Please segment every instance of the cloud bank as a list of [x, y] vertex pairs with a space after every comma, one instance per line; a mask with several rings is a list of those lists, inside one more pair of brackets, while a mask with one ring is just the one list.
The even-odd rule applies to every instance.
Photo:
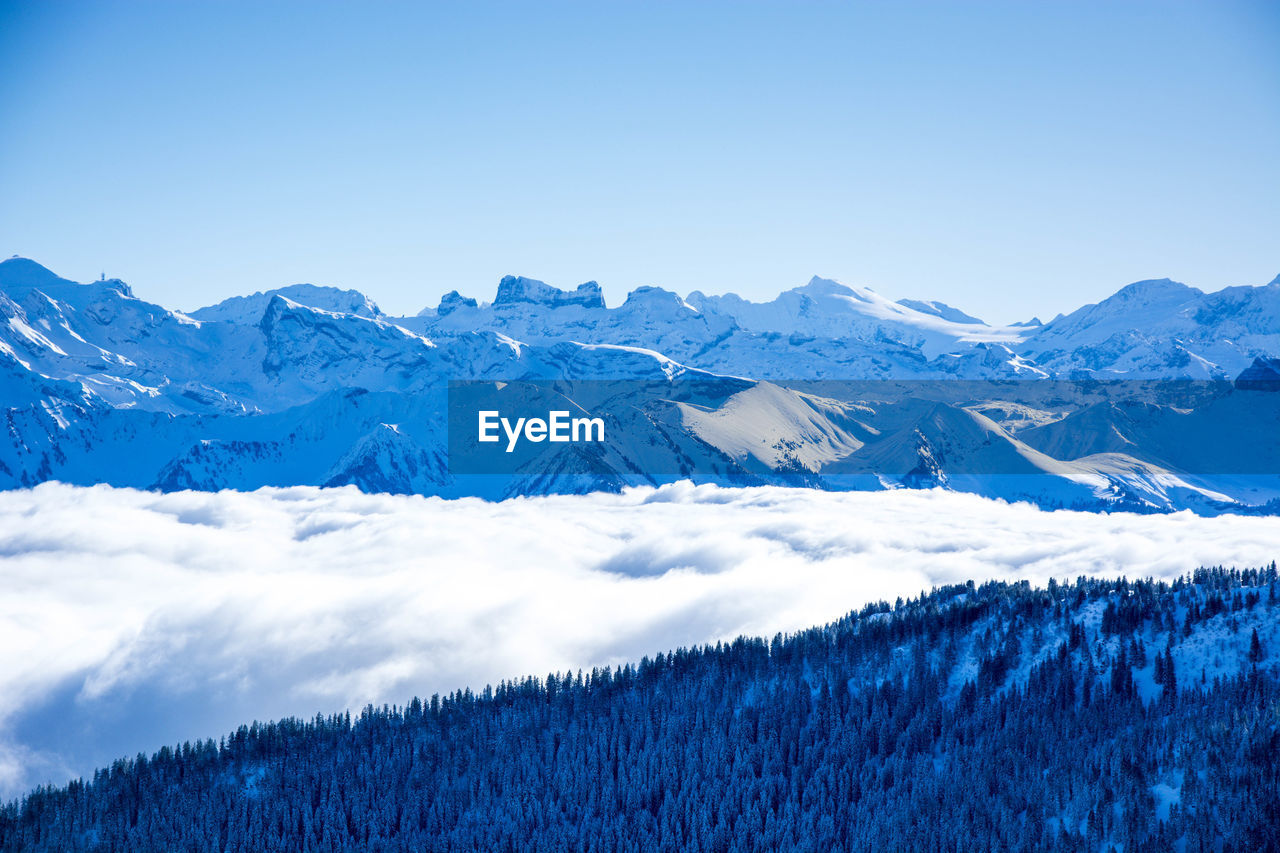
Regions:
[[682, 484], [615, 495], [556, 496], [500, 502], [361, 494], [353, 489], [294, 488], [239, 492], [165, 494], [54, 483], [0, 494], [0, 795], [14, 797], [37, 783], [65, 781], [119, 757], [180, 740], [219, 736], [243, 722], [382, 704], [528, 674], [614, 664], [678, 646], [803, 628], [835, 619], [869, 601], [912, 596], [937, 584], [989, 579], [1070, 579], [1082, 574], [1172, 577], [1201, 565], [1256, 566], [1280, 556], [1280, 518], [1054, 512], [947, 492], [832, 493], [783, 488], [723, 489]]

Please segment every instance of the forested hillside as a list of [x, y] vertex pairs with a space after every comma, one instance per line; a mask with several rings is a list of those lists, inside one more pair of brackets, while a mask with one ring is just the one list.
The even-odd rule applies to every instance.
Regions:
[[1280, 593], [1275, 563], [1259, 570], [1204, 569], [1176, 583], [1088, 580], [1036, 590], [1024, 583], [953, 586], [895, 606], [882, 603], [801, 634], [681, 650], [617, 668], [536, 678], [349, 714], [246, 726], [219, 741], [190, 743], [121, 761], [65, 788], [42, 789], [0, 810], [0, 848], [9, 851], [425, 851], [434, 850], [657, 851], [916, 850], [1259, 851], [1280, 849]]

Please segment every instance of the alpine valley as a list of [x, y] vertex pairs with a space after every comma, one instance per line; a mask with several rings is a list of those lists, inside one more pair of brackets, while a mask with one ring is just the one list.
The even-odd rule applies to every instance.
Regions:
[[[235, 298], [187, 314], [142, 301], [120, 280], [72, 283], [29, 259], [0, 261], [0, 398], [6, 425], [0, 445], [0, 488], [24, 488], [49, 480], [164, 490], [353, 485], [364, 491], [487, 497], [598, 490], [684, 479], [742, 485], [778, 483], [830, 489], [947, 488], [1047, 506], [1110, 510], [1279, 513], [1280, 490], [1280, 280], [1208, 293], [1167, 279], [1132, 283], [1104, 301], [1047, 321], [995, 327], [940, 302], [886, 299], [871, 290], [817, 278], [768, 302], [642, 287], [611, 309], [594, 281], [567, 292], [525, 277], [503, 278], [491, 303], [452, 293], [414, 317], [390, 317], [361, 293], [302, 284]], [[508, 474], [461, 473], [449, 462], [450, 383], [459, 379], [491, 383], [548, 383], [570, 406], [607, 417], [610, 437], [598, 446], [530, 458]], [[635, 398], [636, 388], [673, 390]]]

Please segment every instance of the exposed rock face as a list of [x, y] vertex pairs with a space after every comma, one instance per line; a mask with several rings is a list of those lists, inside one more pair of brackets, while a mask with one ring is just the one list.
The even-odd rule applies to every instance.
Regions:
[[1236, 388], [1242, 390], [1269, 391], [1280, 391], [1280, 358], [1259, 356], [1250, 366], [1240, 373], [1234, 383]]
[[564, 291], [536, 280], [518, 276], [506, 276], [500, 281], [494, 303], [494, 307], [522, 303], [528, 303], [553, 308], [575, 305], [590, 308], [604, 308], [605, 304], [600, 286], [597, 282], [592, 281], [581, 284], [573, 291]]

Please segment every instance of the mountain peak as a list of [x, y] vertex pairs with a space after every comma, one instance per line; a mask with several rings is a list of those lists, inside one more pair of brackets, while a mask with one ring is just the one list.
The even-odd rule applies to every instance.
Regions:
[[190, 316], [202, 321], [220, 321], [251, 325], [257, 323], [271, 303], [278, 298], [284, 299], [291, 305], [300, 305], [333, 313], [352, 314], [368, 318], [381, 317], [383, 312], [370, 298], [355, 290], [343, 290], [335, 287], [306, 284], [297, 284], [244, 296], [235, 296], [218, 303], [192, 311]]
[[795, 288], [796, 291], [812, 295], [824, 295], [828, 294], [851, 295], [855, 293], [854, 289], [834, 280], [814, 275], [807, 284], [801, 287]]
[[532, 303], [554, 308], [572, 305], [577, 305], [588, 308], [604, 308], [605, 304], [600, 286], [596, 281], [589, 281], [580, 285], [573, 291], [565, 291], [538, 280], [509, 275], [500, 280], [493, 306], [520, 303]]
[[1201, 290], [1167, 278], [1161, 278], [1134, 282], [1122, 288], [1115, 294], [1107, 300], [1150, 302], [1175, 298], [1187, 298], [1204, 294]]
[[657, 286], [640, 286], [631, 291], [626, 298], [623, 307], [650, 306], [669, 306], [673, 308], [693, 311], [697, 310], [676, 293]]
[[60, 277], [42, 265], [30, 259], [15, 255], [10, 258], [0, 262], [0, 286], [13, 287], [37, 287], [42, 284], [60, 281]]
[[461, 308], [478, 308], [478, 302], [473, 298], [463, 296], [455, 289], [443, 295], [436, 312], [437, 316], [443, 317]]

